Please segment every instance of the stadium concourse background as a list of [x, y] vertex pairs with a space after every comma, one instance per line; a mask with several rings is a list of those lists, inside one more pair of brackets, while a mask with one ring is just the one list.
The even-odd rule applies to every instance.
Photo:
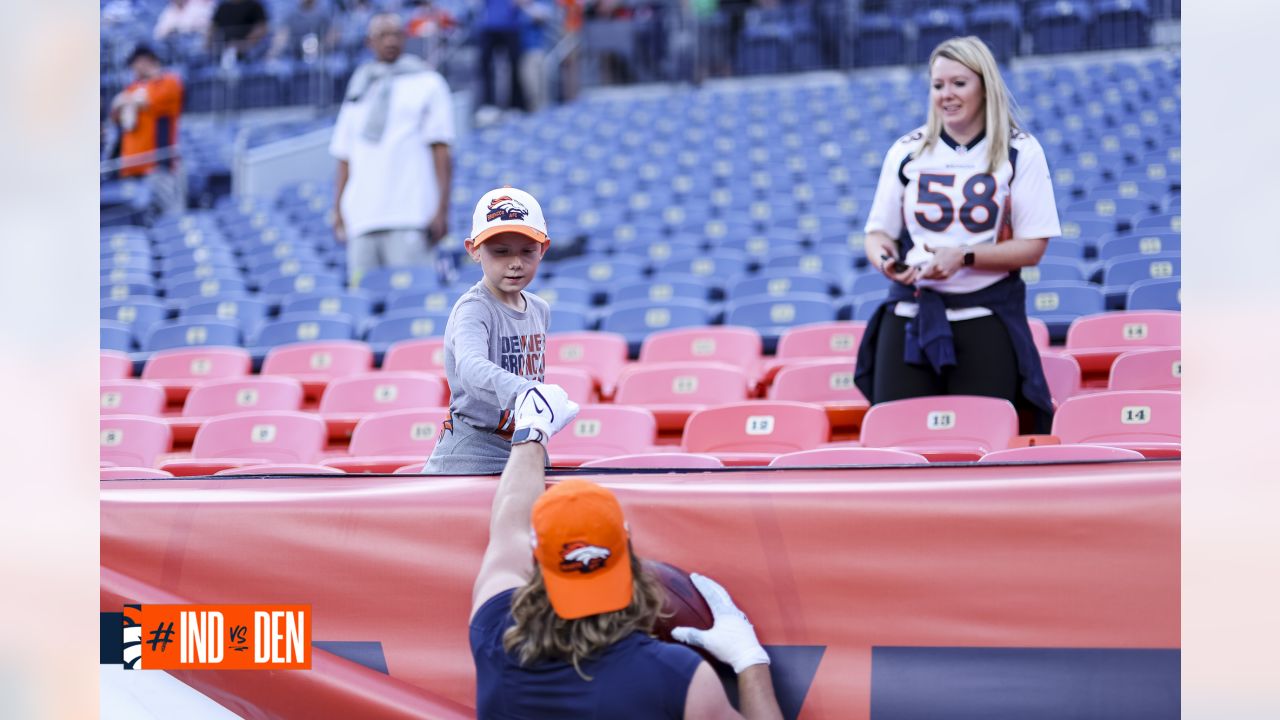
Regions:
[[[886, 284], [861, 256], [861, 230], [886, 148], [925, 118], [927, 93], [922, 62], [937, 41], [971, 31], [990, 43], [1051, 166], [1063, 230], [1039, 267], [1023, 272], [1044, 364], [1069, 371], [1050, 378], [1058, 404], [1120, 388], [1110, 363], [1127, 348], [1178, 352], [1180, 297], [1180, 3], [1173, 0], [886, 1], [689, 4], [634, 0], [575, 26], [559, 17], [542, 39], [541, 110], [473, 117], [479, 85], [471, 3], [434, 2], [452, 20], [428, 22], [421, 4], [386, 1], [422, 29], [407, 46], [437, 66], [453, 87], [461, 119], [450, 220], [454, 257], [476, 196], [498, 183], [517, 184], [542, 199], [556, 243], [535, 289], [553, 305], [553, 330], [621, 335], [634, 367], [646, 361], [641, 345], [665, 329], [752, 326], [761, 344], [745, 368], [753, 402], [775, 397], [768, 368], [787, 333], [809, 323], [843, 323], [842, 378], [852, 366], [852, 336], [883, 296]], [[718, 578], [748, 612], [770, 653], [781, 704], [787, 718], [1168, 718], [1179, 712], [1179, 444], [1165, 442], [1145, 459], [1101, 462], [633, 472], [583, 469], [554, 472], [605, 482], [621, 496], [640, 554]], [[102, 181], [103, 454], [120, 450], [119, 403], [170, 428], [134, 465], [157, 476], [192, 462], [192, 438], [206, 418], [180, 416], [195, 378], [157, 372], [165, 357], [216, 347], [237, 369], [229, 377], [260, 378], [264, 361], [306, 339], [361, 347], [369, 373], [385, 372], [396, 347], [416, 346], [423, 371], [451, 303], [478, 275], [465, 263], [453, 275], [385, 273], [348, 290], [343, 250], [332, 241], [332, 175], [307, 156], [274, 165], [270, 191], [251, 195], [250, 157], [285, 157], [329, 129], [349, 74], [364, 59], [365, 5], [321, 0], [336, 29], [334, 41], [291, 52], [215, 57], [199, 36], [175, 34], [154, 47], [188, 89], [179, 142], [184, 209], [162, 218], [147, 181], [116, 177], [115, 127], [104, 119]], [[465, 625], [471, 588], [484, 543], [494, 479], [341, 474], [103, 480], [101, 487], [101, 610], [118, 611], [124, 602], [309, 603], [314, 608], [315, 658], [311, 672], [174, 672], [179, 681], [241, 717], [472, 717], [475, 698]], [[151, 33], [161, 0], [102, 2], [101, 87], [104, 109], [130, 79], [122, 60]], [[820, 443], [856, 439], [866, 402], [845, 382], [827, 414], [850, 425]], [[349, 423], [299, 463], [353, 463]], [[307, 378], [289, 410], [317, 416], [326, 379]], [[1131, 389], [1178, 389], [1163, 356]], [[616, 377], [585, 379], [589, 401], [612, 405]], [[1088, 346], [1078, 328], [1107, 318], [1119, 336]], [[651, 443], [680, 443], [681, 424], [665, 416]], [[273, 37], [295, 3], [266, 1]], [[163, 716], [216, 716], [179, 697]], [[133, 388], [159, 398], [147, 411], [134, 403]]]

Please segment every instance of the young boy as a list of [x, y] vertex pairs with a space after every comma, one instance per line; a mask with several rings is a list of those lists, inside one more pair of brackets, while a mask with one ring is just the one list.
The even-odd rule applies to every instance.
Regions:
[[528, 193], [508, 186], [487, 192], [476, 205], [470, 237], [464, 241], [468, 254], [482, 265], [483, 278], [461, 296], [452, 309], [444, 334], [444, 364], [451, 393], [450, 414], [423, 472], [437, 474], [488, 474], [501, 472], [509, 457], [517, 400], [545, 379], [544, 349], [550, 311], [546, 300], [522, 290], [532, 282], [549, 241], [544, 217], [538, 202]]

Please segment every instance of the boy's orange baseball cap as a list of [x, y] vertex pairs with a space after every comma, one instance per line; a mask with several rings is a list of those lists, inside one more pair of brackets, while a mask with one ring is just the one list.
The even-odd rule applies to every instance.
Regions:
[[470, 239], [475, 247], [492, 237], [504, 233], [517, 233], [544, 245], [550, 244], [546, 223], [540, 204], [531, 194], [509, 185], [486, 192], [478, 202], [474, 210]]
[[584, 480], [570, 479], [553, 486], [535, 502], [532, 512], [535, 556], [540, 568], [551, 604], [557, 615], [564, 619], [575, 619], [624, 609], [631, 603], [633, 592], [631, 564], [626, 523], [620, 505], [612, 492], [596, 484]]

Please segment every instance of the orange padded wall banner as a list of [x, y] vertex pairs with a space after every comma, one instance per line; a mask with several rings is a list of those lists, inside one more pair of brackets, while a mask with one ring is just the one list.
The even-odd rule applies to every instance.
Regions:
[[[1179, 647], [1179, 462], [1026, 466], [987, 466], [621, 475], [574, 474], [612, 486], [625, 506], [637, 554], [712, 576], [728, 588], [773, 655], [786, 715], [805, 719], [899, 717], [888, 710], [873, 712], [872, 656], [902, 662], [881, 649], [913, 648], [1175, 650]], [[464, 717], [474, 708], [474, 679], [467, 632], [471, 587], [485, 544], [495, 478], [335, 477], [324, 478], [114, 481], [102, 483], [102, 611], [118, 611], [125, 602], [309, 604], [313, 611], [314, 660], [311, 671], [178, 672], [178, 677], [247, 717]]]

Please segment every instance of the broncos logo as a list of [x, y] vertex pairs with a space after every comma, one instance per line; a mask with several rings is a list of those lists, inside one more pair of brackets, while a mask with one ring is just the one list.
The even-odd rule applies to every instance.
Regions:
[[565, 543], [561, 552], [560, 571], [565, 572], [577, 571], [583, 573], [589, 573], [604, 567], [607, 560], [611, 555], [611, 551], [605, 548], [580, 542]]
[[530, 214], [526, 207], [509, 196], [501, 196], [491, 201], [488, 206], [487, 221], [492, 222], [496, 220], [522, 220]]

